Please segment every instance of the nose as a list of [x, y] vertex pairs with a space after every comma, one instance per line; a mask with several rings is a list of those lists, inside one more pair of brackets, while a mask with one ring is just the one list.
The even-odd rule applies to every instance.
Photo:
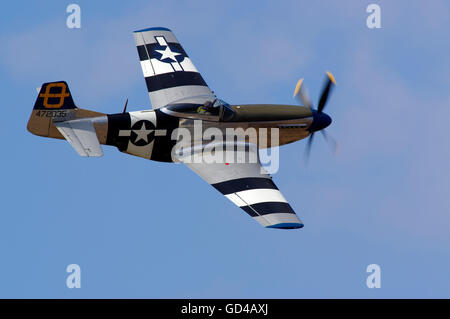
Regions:
[[321, 130], [327, 127], [331, 124], [332, 120], [330, 116], [323, 112], [320, 113], [314, 110], [313, 115], [313, 121], [311, 125], [308, 129], [311, 132], [313, 132]]

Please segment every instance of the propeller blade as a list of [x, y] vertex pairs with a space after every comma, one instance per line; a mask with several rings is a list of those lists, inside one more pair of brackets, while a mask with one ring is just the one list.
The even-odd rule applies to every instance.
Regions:
[[308, 163], [310, 155], [311, 148], [314, 135], [314, 133], [313, 131], [309, 137], [306, 147], [305, 152], [305, 158], [307, 163]]
[[296, 97], [298, 98], [300, 103], [305, 106], [309, 108], [313, 108], [313, 106], [310, 100], [307, 90], [302, 86], [303, 82], [303, 78], [297, 82], [294, 92], [294, 97]]
[[336, 156], [338, 151], [338, 144], [336, 140], [324, 130], [321, 130], [322, 133], [324, 138], [332, 150], [334, 156]]
[[331, 85], [336, 85], [336, 82], [333, 75], [329, 72], [327, 71], [326, 73], [328, 78], [327, 80], [324, 88], [321, 95], [318, 106], [318, 111], [320, 114], [323, 110], [325, 106], [330, 92], [332, 87], [334, 87]]

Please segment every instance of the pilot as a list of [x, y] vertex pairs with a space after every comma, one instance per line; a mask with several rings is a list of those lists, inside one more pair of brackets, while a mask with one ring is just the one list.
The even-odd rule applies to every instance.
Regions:
[[205, 101], [203, 105], [198, 107], [197, 109], [197, 113], [204, 113], [211, 112], [213, 109], [213, 103], [210, 101]]

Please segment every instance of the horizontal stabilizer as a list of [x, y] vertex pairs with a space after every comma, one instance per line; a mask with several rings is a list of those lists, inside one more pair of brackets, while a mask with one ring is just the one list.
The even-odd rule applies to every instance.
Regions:
[[53, 122], [59, 131], [78, 153], [80, 156], [89, 157], [99, 157], [103, 155], [103, 152], [98, 139], [93, 123], [91, 119], [82, 119], [78, 120], [74, 120], [61, 122]]

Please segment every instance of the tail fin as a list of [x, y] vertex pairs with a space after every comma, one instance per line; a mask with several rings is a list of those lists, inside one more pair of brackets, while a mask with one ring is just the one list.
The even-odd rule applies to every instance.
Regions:
[[68, 109], [72, 109], [76, 108], [69, 89], [67, 83], [64, 81], [54, 82], [44, 83], [42, 86], [34, 106], [34, 109], [55, 110]]
[[66, 82], [63, 81], [44, 83], [41, 87], [33, 109], [27, 125], [28, 131], [36, 135], [55, 138], [64, 139], [59, 130], [55, 127], [54, 122], [69, 121], [67, 120], [96, 117], [106, 115], [102, 113], [79, 108], [75, 105], [70, 91]]
[[57, 82], [51, 82], [43, 84], [38, 95], [31, 115], [28, 122], [27, 127], [28, 131], [36, 135], [48, 137], [63, 138], [52, 124], [53, 119], [62, 120], [73, 118], [73, 112], [77, 109], [72, 98], [70, 91], [66, 82], [64, 81], [59, 81]]
[[[62, 81], [45, 83], [41, 87], [31, 115], [26, 128], [33, 134], [48, 137], [63, 139], [67, 140], [81, 156], [99, 156], [103, 155], [100, 142], [105, 142], [106, 138], [107, 126], [100, 124], [98, 133], [94, 125], [95, 119], [103, 118], [106, 124], [106, 118], [105, 114], [76, 107], [72, 98], [70, 91], [66, 82]], [[99, 139], [99, 133], [101, 137], [101, 141]]]

